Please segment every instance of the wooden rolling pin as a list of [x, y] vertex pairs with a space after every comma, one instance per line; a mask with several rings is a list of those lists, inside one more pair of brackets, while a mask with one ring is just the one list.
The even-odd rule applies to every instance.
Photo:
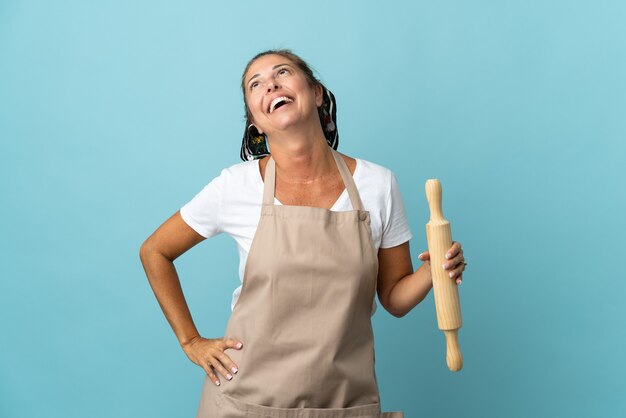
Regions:
[[463, 367], [463, 360], [458, 340], [458, 330], [462, 325], [461, 311], [457, 286], [455, 280], [449, 277], [449, 273], [442, 267], [446, 261], [445, 254], [450, 248], [452, 244], [450, 225], [443, 215], [442, 210], [442, 190], [440, 182], [436, 179], [430, 179], [426, 181], [425, 188], [431, 216], [429, 221], [426, 225], [426, 229], [436, 309], [439, 329], [445, 333], [447, 349], [446, 360], [449, 370], [458, 371]]

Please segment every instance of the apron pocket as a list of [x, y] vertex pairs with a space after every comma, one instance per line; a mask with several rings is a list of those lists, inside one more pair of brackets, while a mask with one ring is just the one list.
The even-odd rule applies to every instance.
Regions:
[[227, 418], [244, 417], [267, 418], [382, 418], [403, 418], [402, 413], [393, 412], [381, 414], [379, 403], [346, 408], [277, 408], [243, 402], [227, 395], [221, 394], [219, 402], [220, 406], [220, 416]]

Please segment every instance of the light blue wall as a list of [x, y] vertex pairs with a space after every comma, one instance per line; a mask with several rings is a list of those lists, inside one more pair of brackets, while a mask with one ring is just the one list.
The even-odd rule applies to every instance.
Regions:
[[[337, 97], [341, 152], [389, 166], [398, 175], [413, 232], [413, 258], [426, 247], [424, 225], [429, 218], [423, 188], [426, 178], [439, 177], [444, 187], [444, 211], [452, 223], [453, 237], [463, 243], [469, 266], [460, 290], [464, 322], [460, 335], [466, 366], [458, 375], [446, 371], [443, 334], [437, 330], [432, 296], [400, 321], [380, 309], [374, 318], [377, 341], [377, 370], [385, 409], [404, 409], [408, 417], [617, 417], [626, 415], [624, 380], [626, 365], [624, 242], [626, 203], [626, 4], [622, 1], [331, 1], [301, 2], [109, 1], [1, 1], [0, 9], [0, 417], [186, 417], [195, 414], [204, 372], [186, 359], [161, 312], [138, 261], [138, 247], [145, 238], [224, 167], [237, 162], [244, 117], [238, 78], [247, 60], [259, 50], [288, 46], [308, 60]], [[205, 337], [220, 337], [229, 314], [230, 293], [238, 284], [236, 247], [231, 239], [222, 235], [204, 243], [181, 258], [177, 264], [194, 319]]]

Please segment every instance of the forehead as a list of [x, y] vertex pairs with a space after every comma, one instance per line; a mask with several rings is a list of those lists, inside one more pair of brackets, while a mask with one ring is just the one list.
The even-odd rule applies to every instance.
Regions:
[[274, 54], [268, 54], [256, 59], [250, 66], [247, 71], [245, 77], [246, 82], [248, 79], [256, 74], [260, 74], [264, 72], [267, 72], [272, 70], [274, 66], [282, 64], [288, 64], [295, 68], [296, 66], [291, 60], [287, 58], [280, 55]]

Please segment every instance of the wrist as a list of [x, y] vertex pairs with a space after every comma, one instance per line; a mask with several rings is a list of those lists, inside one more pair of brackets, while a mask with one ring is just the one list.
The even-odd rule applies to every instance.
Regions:
[[179, 341], [180, 346], [183, 348], [184, 348], [199, 338], [200, 338], [200, 334], [196, 334], [189, 337], [181, 338]]

